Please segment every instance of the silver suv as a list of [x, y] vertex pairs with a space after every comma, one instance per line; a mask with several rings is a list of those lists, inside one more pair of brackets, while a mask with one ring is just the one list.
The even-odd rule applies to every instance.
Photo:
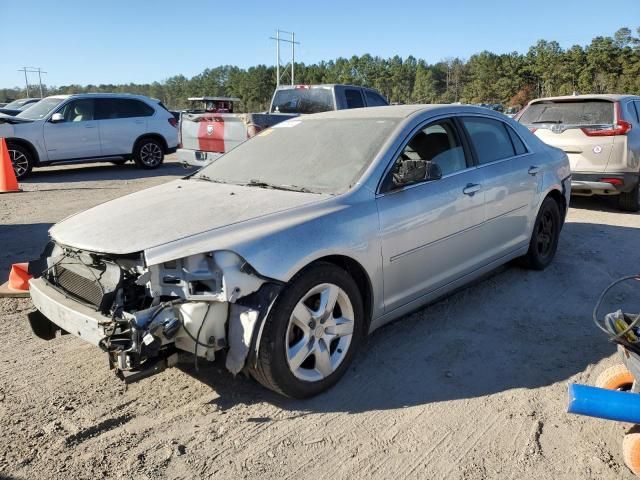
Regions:
[[566, 152], [570, 161], [572, 173], [572, 195], [617, 195], [619, 209], [634, 212], [640, 210], [640, 97], [628, 95], [609, 95], [601, 94], [542, 98], [531, 101], [515, 118], [525, 125], [543, 141]]
[[177, 147], [177, 122], [171, 113], [158, 101], [144, 96], [124, 94], [80, 94], [47, 97], [14, 117], [0, 116], [0, 137], [6, 138], [10, 157], [18, 179], [23, 179], [31, 172], [32, 168], [62, 162], [110, 161], [118, 164], [133, 159], [138, 166], [147, 169], [156, 168], [162, 164], [165, 154], [174, 152]]

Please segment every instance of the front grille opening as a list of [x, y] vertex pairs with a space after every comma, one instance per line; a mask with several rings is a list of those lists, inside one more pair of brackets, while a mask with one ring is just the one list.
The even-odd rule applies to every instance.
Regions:
[[71, 270], [66, 269], [63, 265], [56, 268], [58, 286], [73, 296], [90, 304], [97, 308], [101, 306], [104, 294], [100, 285], [97, 281], [86, 278]]

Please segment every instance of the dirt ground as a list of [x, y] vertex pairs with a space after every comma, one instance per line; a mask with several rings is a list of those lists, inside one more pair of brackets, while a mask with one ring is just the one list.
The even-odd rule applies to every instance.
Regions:
[[[190, 362], [125, 388], [108, 368], [106, 357], [99, 349], [69, 335], [46, 343], [32, 335], [24, 316], [32, 309], [29, 299], [0, 299], [0, 478], [22, 479], [101, 478], [171, 479], [214, 478], [267, 478], [574, 479], [632, 479], [621, 458], [621, 442], [628, 425], [565, 414], [568, 382], [593, 383], [602, 369], [616, 361], [615, 349], [593, 325], [589, 315], [599, 293], [614, 278], [639, 271], [640, 216], [616, 212], [611, 203], [597, 199], [574, 200], [554, 264], [543, 272], [531, 272], [510, 266], [444, 300], [373, 333], [346, 375], [331, 391], [305, 402], [281, 398], [241, 375], [234, 379], [224, 368], [222, 358], [195, 371]], [[5, 280], [11, 263], [37, 257], [46, 242], [48, 227], [69, 215], [115, 197], [173, 179], [186, 173], [177, 163], [170, 162], [159, 170], [144, 173], [131, 165], [117, 166], [106, 164], [39, 170], [24, 185], [24, 193], [0, 195], [0, 279]], [[640, 311], [633, 295], [621, 290], [612, 299], [631, 311]]]

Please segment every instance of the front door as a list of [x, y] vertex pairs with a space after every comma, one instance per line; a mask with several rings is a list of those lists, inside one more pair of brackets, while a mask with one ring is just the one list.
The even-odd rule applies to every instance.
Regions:
[[62, 113], [64, 120], [54, 123], [47, 121], [44, 125], [44, 138], [49, 161], [80, 159], [101, 156], [99, 128], [94, 116], [94, 99], [76, 99], [65, 104], [55, 113]]
[[482, 175], [473, 164], [471, 156], [463, 144], [456, 124], [449, 118], [426, 125], [410, 138], [389, 174], [391, 177], [405, 161], [412, 165], [418, 165], [422, 162], [433, 162], [439, 166], [443, 176], [438, 180], [426, 181], [407, 186], [395, 188], [392, 182], [386, 181], [377, 199], [382, 246], [385, 310], [389, 312], [447, 284], [476, 269], [479, 251], [478, 240], [482, 224], [485, 218]]

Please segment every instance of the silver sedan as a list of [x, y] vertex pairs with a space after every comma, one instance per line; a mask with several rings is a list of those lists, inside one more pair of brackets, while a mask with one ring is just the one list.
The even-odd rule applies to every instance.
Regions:
[[345, 373], [365, 335], [386, 323], [432, 301], [517, 257], [529, 268], [544, 269], [554, 258], [570, 195], [570, 170], [566, 154], [541, 142], [524, 127], [501, 114], [470, 106], [409, 105], [329, 112], [289, 120], [257, 135], [191, 176], [111, 201], [62, 221], [50, 230], [52, 241], [29, 269], [43, 272], [31, 282], [31, 295], [38, 310], [28, 318], [37, 335], [51, 340], [58, 330], [74, 334], [103, 349], [120, 378], [132, 382], [185, 358], [211, 360], [223, 353], [230, 372], [246, 371], [266, 387], [291, 397], [308, 397], [328, 389]]

